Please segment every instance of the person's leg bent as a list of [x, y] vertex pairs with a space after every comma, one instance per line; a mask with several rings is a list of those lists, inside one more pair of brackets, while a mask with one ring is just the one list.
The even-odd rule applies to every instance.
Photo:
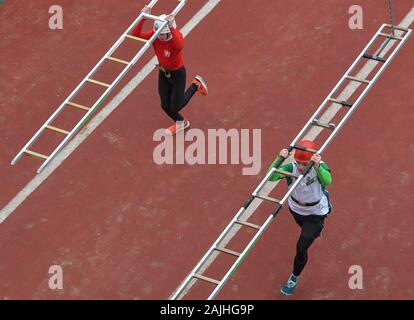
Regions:
[[178, 70], [173, 72], [172, 77], [173, 85], [171, 97], [171, 108], [172, 112], [178, 113], [186, 106], [193, 96], [197, 90], [197, 86], [193, 83], [184, 93], [186, 82], [186, 70], [184, 66]]

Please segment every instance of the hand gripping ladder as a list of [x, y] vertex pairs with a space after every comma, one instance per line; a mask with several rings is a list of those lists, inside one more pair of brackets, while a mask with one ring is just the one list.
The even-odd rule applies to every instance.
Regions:
[[[313, 161], [306, 166], [304, 174], [297, 176], [279, 169], [286, 159], [280, 158], [273, 168], [269, 171], [244, 205], [237, 213], [218, 238], [169, 299], [182, 299], [189, 291], [194, 283], [199, 280], [210, 283], [214, 288], [209, 296], [208, 300], [214, 299], [257, 241], [262, 235], [279, 212], [297, 186], [312, 167]], [[329, 95], [289, 146], [289, 153], [297, 149], [322, 154], [360, 103], [379, 77], [411, 35], [412, 30], [400, 27], [383, 24], [368, 44]], [[265, 195], [264, 187], [271, 175], [276, 172], [295, 178], [295, 182], [290, 187], [284, 197], [280, 200]], [[221, 253], [235, 257], [235, 261], [221, 280], [213, 279], [205, 275], [206, 270]], [[225, 247], [237, 231], [243, 227], [255, 229], [256, 233], [242, 252], [236, 252]], [[330, 130], [330, 135], [319, 150], [308, 149], [297, 145], [298, 141], [305, 138], [311, 130]], [[246, 221], [264, 200], [274, 203], [275, 207], [263, 225], [257, 225]], [[330, 119], [325, 122], [323, 116], [317, 119], [328, 106], [342, 108], [347, 108], [346, 113], [338, 124], [329, 123]], [[334, 95], [345, 81], [355, 89], [362, 85], [364, 89], [357, 99], [353, 102], [346, 101], [347, 97], [343, 93], [336, 99]], [[377, 39], [386, 37], [386, 47], [382, 46], [374, 55], [369, 54], [369, 50]], [[355, 75], [351, 75], [358, 63], [365, 59], [369, 60], [362, 70]], [[366, 76], [380, 63], [383, 64], [370, 81], [366, 80]], [[384, 31], [391, 28], [399, 31], [397, 35]], [[379, 52], [392, 51], [387, 58]], [[370, 71], [365, 70], [367, 66]]]
[[[88, 120], [98, 108], [109, 94], [135, 64], [144, 54], [156, 39], [168, 22], [156, 16], [149, 14], [141, 13], [139, 16], [98, 63], [50, 117], [20, 151], [11, 162], [12, 165], [16, 164], [23, 154], [38, 158], [44, 161], [37, 171], [39, 174], [48, 164], [64, 147], [77, 132]], [[64, 136], [64, 138], [61, 142], [50, 155], [44, 155], [29, 149], [33, 144], [46, 130], [55, 132]], [[70, 132], [53, 126], [52, 123], [67, 106], [72, 107], [86, 111], [85, 115], [80, 120]], [[87, 83], [91, 83], [105, 88], [104, 92], [92, 106], [85, 106], [75, 102], [74, 99], [79, 91]], [[158, 20], [162, 22], [161, 26], [148, 41], [129, 34], [136, 25], [144, 18], [152, 20]], [[95, 80], [93, 77], [100, 68], [107, 62], [112, 63], [118, 63], [126, 66], [115, 80], [110, 84]], [[144, 43], [144, 45], [131, 61], [122, 60], [112, 56], [115, 51], [125, 40], [132, 40]], [[179, 0], [179, 4], [171, 14], [175, 16], [184, 6], [188, 0]], [[153, 0], [147, 5], [151, 9], [159, 0]]]

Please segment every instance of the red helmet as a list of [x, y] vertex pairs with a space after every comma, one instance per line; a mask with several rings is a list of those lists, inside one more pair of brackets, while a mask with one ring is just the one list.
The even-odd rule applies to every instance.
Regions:
[[[311, 159], [313, 154], [310, 152], [296, 149], [295, 151], [294, 158], [295, 161], [301, 163], [308, 163]], [[317, 146], [316, 145], [313, 141], [307, 140], [303, 140], [298, 143], [298, 146], [301, 146], [310, 149], [317, 150]]]

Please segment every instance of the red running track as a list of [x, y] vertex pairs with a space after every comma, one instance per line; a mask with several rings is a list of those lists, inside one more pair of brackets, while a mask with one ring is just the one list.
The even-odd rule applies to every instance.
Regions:
[[[290, 142], [382, 23], [387, 21], [387, 8], [375, 0], [364, 1], [364, 30], [348, 30], [348, 9], [354, 2], [346, 0], [330, 1], [269, 1], [227, 0], [222, 2], [186, 37], [185, 60], [189, 75], [202, 74], [208, 81], [211, 94], [206, 98], [197, 95], [183, 113], [192, 120], [192, 125], [205, 131], [210, 128], [260, 128], [262, 132], [262, 170], [259, 176], [241, 176], [242, 165], [156, 166], [152, 159], [154, 130], [169, 125], [169, 120], [161, 111], [156, 89], [156, 72], [152, 73], [94, 132], [0, 227], [0, 297], [4, 299], [165, 299], [171, 294], [220, 233], [256, 186], [279, 149]], [[413, 299], [413, 209], [412, 192], [414, 187], [412, 165], [414, 150], [411, 122], [414, 118], [414, 82], [411, 76], [414, 42], [410, 40], [378, 82], [324, 156], [333, 171], [333, 184], [330, 188], [335, 209], [326, 224], [323, 238], [315, 242], [294, 299]], [[32, 179], [39, 164], [35, 159], [25, 158], [14, 168], [9, 165], [10, 160], [70, 91], [84, 76], [136, 16], [139, 9], [135, 1], [124, 0], [121, 5], [116, 0], [61, 1], [65, 16], [63, 31], [52, 31], [47, 28], [49, 1], [8, 2], [0, 11], [1, 63], [0, 94], [0, 159], [1, 171], [0, 202], [1, 208]], [[221, 299], [285, 299], [278, 292], [290, 272], [299, 231], [285, 208], [219, 295]], [[64, 290], [53, 291], [48, 288], [48, 268], [54, 264], [62, 265], [64, 272]], [[364, 269], [364, 290], [353, 291], [348, 288], [348, 267], [359, 264]], [[178, 23], [182, 26], [206, 1], [194, 0], [179, 14]], [[403, 0], [395, 9], [396, 21], [400, 21], [412, 6], [412, 2]], [[140, 69], [138, 65], [121, 87]]]

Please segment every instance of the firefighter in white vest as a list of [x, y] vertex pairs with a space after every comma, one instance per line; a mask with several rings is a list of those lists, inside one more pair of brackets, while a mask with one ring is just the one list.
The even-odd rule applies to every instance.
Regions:
[[[292, 273], [287, 281], [280, 290], [285, 295], [292, 295], [298, 282], [299, 277], [305, 266], [308, 260], [308, 249], [316, 238], [320, 236], [323, 228], [325, 219], [332, 209], [329, 199], [329, 194], [324, 187], [332, 183], [332, 181], [329, 167], [323, 162], [319, 154], [301, 150], [295, 150], [294, 158], [294, 162], [288, 164], [280, 167], [280, 169], [298, 175], [303, 174], [306, 166], [312, 160], [315, 164], [294, 190], [288, 200], [289, 209], [295, 221], [301, 228], [301, 233], [296, 248], [296, 255], [294, 260]], [[295, 179], [275, 172], [268, 180], [273, 181], [286, 178], [289, 186], [293, 183]], [[317, 147], [313, 141], [305, 140], [301, 140], [298, 145], [308, 149], [317, 150]], [[280, 150], [279, 156], [286, 158], [290, 155], [287, 149]], [[273, 168], [279, 157], [278, 156], [272, 164], [269, 169]]]

